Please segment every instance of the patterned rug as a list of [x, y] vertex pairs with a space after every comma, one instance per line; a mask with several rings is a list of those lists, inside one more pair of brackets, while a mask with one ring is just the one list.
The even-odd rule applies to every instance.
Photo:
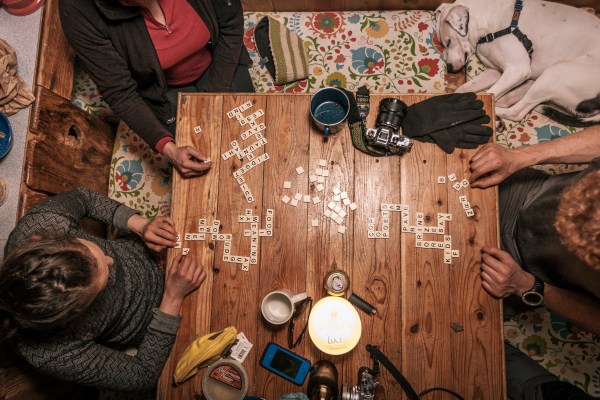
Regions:
[[[245, 13], [245, 42], [254, 63], [250, 73], [256, 90], [260, 93], [312, 93], [325, 86], [339, 86], [353, 91], [365, 84], [372, 93], [444, 93], [447, 88], [445, 66], [441, 56], [441, 48], [434, 34], [433, 13], [428, 11], [391, 11], [387, 12], [312, 12], [268, 13], [302, 38], [308, 52], [310, 77], [305, 80], [282, 86], [276, 86], [259, 56], [253, 40], [254, 27], [266, 13]], [[541, 308], [533, 312], [521, 314], [505, 323], [505, 338], [516, 347], [530, 355], [553, 373], [585, 390], [591, 395], [600, 396], [600, 338], [580, 330], [559, 317]], [[170, 207], [170, 180], [172, 169], [162, 157], [152, 151], [122, 122], [118, 129], [111, 168], [109, 196], [139, 210], [148, 218], [168, 214]], [[559, 125], [534, 110], [519, 122], [504, 121], [507, 129], [496, 134], [496, 142], [510, 148], [552, 140], [576, 132], [575, 128]], [[106, 118], [114, 118], [84, 70], [77, 68], [73, 102], [93, 114]], [[549, 165], [541, 167], [552, 174], [580, 169], [582, 166]], [[483, 65], [474, 58], [467, 67], [468, 78], [483, 71]]]

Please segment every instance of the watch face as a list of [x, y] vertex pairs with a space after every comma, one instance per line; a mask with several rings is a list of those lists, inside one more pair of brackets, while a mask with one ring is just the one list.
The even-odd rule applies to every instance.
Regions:
[[543, 303], [543, 295], [537, 292], [533, 291], [527, 291], [529, 292], [525, 292], [522, 296], [522, 299], [525, 304], [532, 306], [537, 306]]

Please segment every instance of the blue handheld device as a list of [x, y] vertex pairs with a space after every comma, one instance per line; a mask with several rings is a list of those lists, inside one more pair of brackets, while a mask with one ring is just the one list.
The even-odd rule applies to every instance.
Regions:
[[266, 369], [292, 382], [297, 385], [302, 385], [304, 382], [311, 368], [311, 364], [309, 360], [298, 355], [284, 348], [273, 342], [269, 342], [264, 351], [259, 364]]

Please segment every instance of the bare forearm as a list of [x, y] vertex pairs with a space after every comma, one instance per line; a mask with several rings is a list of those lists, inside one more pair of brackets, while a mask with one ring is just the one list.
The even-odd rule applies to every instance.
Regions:
[[600, 301], [592, 297], [570, 291], [546, 284], [544, 292], [544, 306], [562, 316], [581, 328], [585, 330], [596, 334], [600, 334], [600, 318], [597, 317], [600, 315]]
[[159, 307], [159, 310], [166, 314], [178, 316], [182, 305], [183, 299], [176, 296], [172, 296], [166, 292], [163, 296], [161, 303]]
[[530, 146], [519, 147], [513, 150], [514, 154], [518, 157], [522, 168], [540, 164], [551, 163], [584, 163], [589, 162], [600, 155], [600, 124], [569, 135], [550, 141]]

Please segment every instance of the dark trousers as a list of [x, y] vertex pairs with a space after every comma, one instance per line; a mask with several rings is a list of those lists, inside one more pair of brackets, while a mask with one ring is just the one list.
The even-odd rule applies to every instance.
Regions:
[[560, 380], [528, 356], [509, 344], [505, 342], [505, 362], [508, 398], [512, 400], [592, 400], [594, 399], [580, 389], [569, 383]]
[[[169, 87], [166, 94], [171, 107], [171, 115], [177, 115], [177, 110], [178, 94], [186, 92], [208, 92], [207, 88], [210, 78], [208, 74], [204, 74], [194, 82], [188, 85]], [[238, 65], [235, 73], [230, 92], [251, 93], [255, 92], [248, 68], [243, 65]], [[172, 123], [168, 127], [172, 134], [175, 134], [176, 124]]]

